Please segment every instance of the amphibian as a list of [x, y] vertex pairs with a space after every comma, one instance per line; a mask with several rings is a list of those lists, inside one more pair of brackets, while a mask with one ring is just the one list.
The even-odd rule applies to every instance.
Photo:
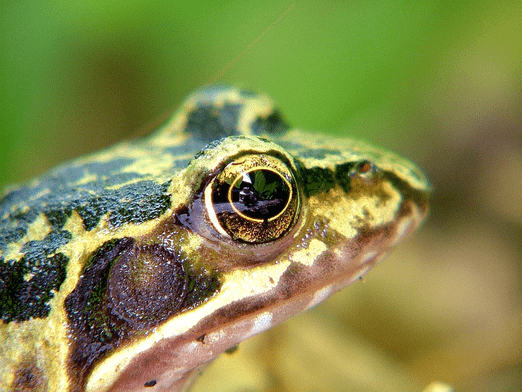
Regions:
[[0, 390], [71, 391], [178, 391], [188, 387], [200, 367], [229, 348], [320, 302], [348, 284], [359, 279], [420, 224], [427, 215], [428, 182], [416, 166], [397, 156], [355, 140], [308, 133], [290, 127], [268, 97], [233, 87], [211, 86], [190, 94], [178, 111], [154, 132], [140, 139], [123, 142], [100, 152], [68, 162], [27, 183], [7, 189], [0, 200], [0, 311], [1, 317]]

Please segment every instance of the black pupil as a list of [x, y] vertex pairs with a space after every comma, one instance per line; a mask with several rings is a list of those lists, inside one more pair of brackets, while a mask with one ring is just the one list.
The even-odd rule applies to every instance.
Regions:
[[290, 196], [290, 190], [287, 184], [281, 176], [274, 172], [264, 169], [243, 173], [242, 178], [236, 182], [232, 192], [232, 199], [231, 201], [236, 209], [248, 217], [256, 219], [267, 219], [277, 215], [284, 210]]

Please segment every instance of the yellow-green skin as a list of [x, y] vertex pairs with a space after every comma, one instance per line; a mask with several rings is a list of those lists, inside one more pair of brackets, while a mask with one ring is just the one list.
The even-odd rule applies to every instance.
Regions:
[[[6, 190], [0, 202], [0, 391], [178, 391], [187, 389], [198, 368], [234, 345], [316, 304], [363, 275], [421, 223], [427, 213], [428, 181], [414, 165], [395, 155], [357, 141], [307, 133], [287, 126], [268, 97], [238, 88], [215, 86], [199, 90], [188, 97], [176, 114], [152, 134], [67, 163], [26, 184]], [[269, 235], [270, 222], [264, 220], [253, 241], [240, 239], [221, 227], [212, 206], [214, 183], [228, 164], [242, 165], [245, 156], [259, 157], [261, 163], [269, 159], [295, 189], [288, 204], [292, 209], [281, 230]]]

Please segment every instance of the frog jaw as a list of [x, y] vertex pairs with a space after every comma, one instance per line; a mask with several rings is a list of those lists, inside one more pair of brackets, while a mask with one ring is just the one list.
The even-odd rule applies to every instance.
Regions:
[[[361, 239], [357, 238], [332, 249], [324, 250], [318, 239], [312, 239], [304, 251], [316, 257], [313, 265], [308, 266], [298, 261], [289, 261], [303, 257], [295, 252], [270, 264], [256, 267], [245, 271], [237, 270], [226, 276], [219, 295], [193, 311], [192, 318], [190, 312], [157, 328], [154, 335], [133, 348], [133, 356], [123, 351], [121, 357], [116, 354], [94, 370], [87, 384], [87, 390], [105, 390], [97, 389], [115, 375], [112, 370], [124, 368], [112, 385], [109, 391], [127, 391], [142, 390], [143, 386], [154, 380], [156, 390], [182, 391], [190, 383], [191, 375], [200, 371], [201, 366], [237, 344], [276, 325], [301, 312], [318, 304], [347, 285], [358, 280], [387, 255], [395, 240], [412, 232], [416, 223], [412, 218], [404, 218], [399, 225], [389, 229], [389, 246], [382, 246], [382, 232], [372, 239], [366, 238], [365, 250], [361, 252]], [[126, 363], [125, 359], [130, 357], [131, 361]], [[194, 324], [191, 320], [201, 320]]]

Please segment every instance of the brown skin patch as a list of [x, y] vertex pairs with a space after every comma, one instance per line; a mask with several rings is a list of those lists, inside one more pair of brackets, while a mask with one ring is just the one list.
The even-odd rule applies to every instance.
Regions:
[[13, 386], [15, 391], [20, 392], [24, 392], [47, 391], [47, 380], [41, 370], [36, 364], [32, 363], [17, 369]]
[[219, 327], [235, 321], [246, 315], [254, 313], [270, 307], [270, 304], [275, 302], [275, 299], [267, 296], [257, 297], [251, 299], [247, 299], [229, 304], [216, 311], [211, 317], [207, 317], [201, 324], [202, 328], [206, 330], [212, 330], [219, 329]]

